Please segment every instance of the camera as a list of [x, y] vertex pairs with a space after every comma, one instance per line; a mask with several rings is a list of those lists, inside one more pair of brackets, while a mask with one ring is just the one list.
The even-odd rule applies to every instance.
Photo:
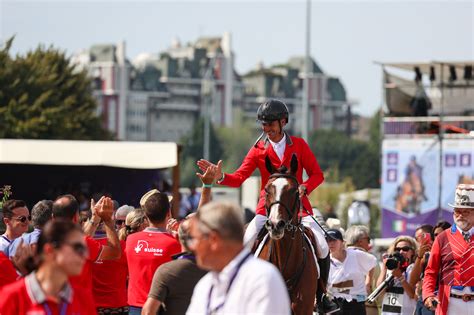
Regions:
[[398, 268], [403, 271], [405, 271], [409, 264], [409, 261], [399, 252], [397, 251], [389, 255], [386, 261], [386, 266], [388, 270], [393, 270]]

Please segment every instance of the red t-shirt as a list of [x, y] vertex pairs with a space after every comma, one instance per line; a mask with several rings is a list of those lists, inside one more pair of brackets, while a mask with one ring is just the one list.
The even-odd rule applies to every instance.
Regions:
[[9, 284], [15, 282], [17, 278], [18, 277], [15, 269], [12, 263], [6, 255], [5, 256], [3, 252], [0, 252], [0, 289], [4, 286]]
[[180, 252], [181, 247], [178, 241], [169, 233], [159, 231], [154, 228], [148, 228], [143, 231], [129, 235], [126, 242], [126, 253], [129, 271], [128, 302], [129, 306], [142, 307], [146, 300], [149, 292], [154, 273], [159, 266], [172, 260], [172, 256]]
[[26, 277], [4, 287], [0, 292], [0, 315], [10, 315], [14, 314], [31, 315], [85, 315], [96, 314], [96, 312], [93, 301], [88, 299], [89, 294], [85, 294], [84, 290], [78, 289], [66, 291], [65, 296], [67, 296], [62, 302], [58, 303], [47, 298], [39, 287], [39, 285], [35, 279], [30, 279], [36, 275], [33, 273]]
[[[108, 308], [114, 308], [127, 306], [127, 289], [126, 285], [128, 273], [127, 261], [125, 253], [125, 241], [120, 242], [122, 253], [121, 258], [116, 260], [98, 260], [92, 264], [93, 286], [93, 293], [95, 302], [97, 307]], [[95, 238], [100, 244], [105, 245], [107, 244], [107, 238], [103, 237], [104, 238]]]
[[99, 257], [103, 248], [103, 246], [96, 240], [88, 236], [85, 236], [85, 240], [89, 251], [89, 256], [86, 261], [80, 275], [70, 277], [69, 280], [73, 289], [80, 289], [85, 291], [85, 294], [89, 294], [91, 299], [93, 299], [93, 295], [92, 290], [93, 287], [92, 282], [92, 265]]

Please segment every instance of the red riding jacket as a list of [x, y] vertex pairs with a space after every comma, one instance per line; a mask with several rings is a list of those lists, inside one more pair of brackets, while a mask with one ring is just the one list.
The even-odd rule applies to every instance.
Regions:
[[[222, 185], [233, 187], [240, 187], [245, 180], [251, 175], [256, 168], [260, 169], [261, 179], [260, 198], [257, 206], [256, 213], [262, 215], [266, 215], [264, 206], [265, 200], [265, 193], [264, 189], [268, 181], [270, 174], [266, 168], [265, 163], [265, 157], [268, 155], [273, 166], [277, 169], [283, 165], [290, 169], [291, 156], [295, 153], [298, 160], [298, 168], [296, 173], [296, 177], [299, 183], [306, 186], [308, 195], [311, 192], [323, 182], [324, 177], [316, 158], [305, 141], [301, 138], [290, 136], [286, 133], [286, 145], [283, 160], [281, 161], [267, 138], [260, 140], [250, 149], [239, 168], [233, 174], [225, 174], [224, 179], [218, 183]], [[305, 208], [312, 214], [312, 208], [307, 196], [304, 196], [302, 201]], [[303, 168], [307, 171], [308, 178], [304, 183], [302, 180]], [[303, 216], [307, 216], [304, 212]]]

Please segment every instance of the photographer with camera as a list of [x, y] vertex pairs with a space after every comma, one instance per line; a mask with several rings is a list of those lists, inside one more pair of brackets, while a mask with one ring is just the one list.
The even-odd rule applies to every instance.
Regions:
[[384, 293], [382, 305], [382, 315], [393, 315], [397, 314], [404, 315], [412, 315], [415, 309], [416, 302], [414, 298], [415, 294], [414, 287], [408, 282], [413, 266], [417, 251], [417, 246], [416, 242], [412, 237], [403, 235], [396, 238], [389, 248], [386, 255], [383, 256], [383, 264], [381, 272], [377, 282], [378, 288], [384, 287]]
[[[456, 189], [454, 205], [450, 204], [448, 205], [454, 208], [453, 215], [454, 223], [451, 228], [440, 233], [435, 239], [430, 254], [430, 258], [426, 267], [423, 285], [423, 294], [424, 304], [439, 315], [452, 314], [461, 314], [465, 315], [474, 314], [474, 271], [472, 267], [474, 264], [474, 238], [472, 237], [474, 232], [474, 184], [459, 184]], [[436, 292], [437, 284], [439, 290]]]

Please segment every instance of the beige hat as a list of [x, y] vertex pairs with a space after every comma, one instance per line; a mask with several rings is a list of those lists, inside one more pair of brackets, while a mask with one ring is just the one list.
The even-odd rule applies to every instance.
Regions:
[[[142, 208], [145, 204], [148, 198], [152, 195], [158, 193], [162, 193], [159, 190], [155, 189], [149, 191], [142, 196], [140, 200], [140, 205]], [[171, 203], [173, 199], [173, 196], [169, 196], [168, 194], [168, 201]]]
[[454, 208], [459, 208], [474, 209], [474, 184], [459, 184], [456, 189], [455, 193], [455, 197], [454, 204], [447, 204], [450, 206]]

